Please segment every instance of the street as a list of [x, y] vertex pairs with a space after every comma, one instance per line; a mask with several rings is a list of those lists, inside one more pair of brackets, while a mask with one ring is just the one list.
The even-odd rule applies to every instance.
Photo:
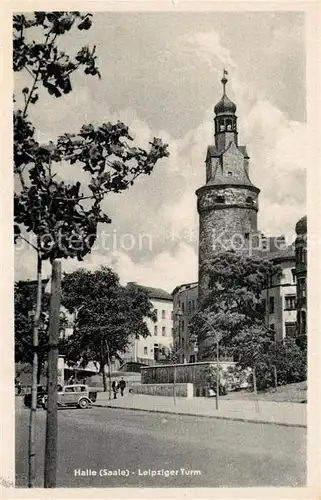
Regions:
[[[58, 415], [58, 462], [57, 487], [220, 487], [283, 486], [292, 487], [305, 485], [306, 475], [306, 429], [193, 417], [94, 407], [87, 410], [73, 409], [59, 410]], [[28, 428], [29, 410], [21, 408], [16, 410], [16, 487], [28, 487]], [[43, 487], [44, 445], [46, 412], [40, 409], [37, 413], [37, 448], [36, 464], [37, 470], [36, 487]]]

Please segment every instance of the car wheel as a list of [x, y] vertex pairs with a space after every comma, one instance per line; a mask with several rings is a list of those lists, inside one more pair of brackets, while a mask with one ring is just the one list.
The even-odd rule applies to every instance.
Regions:
[[87, 399], [83, 398], [81, 399], [80, 399], [78, 404], [81, 409], [86, 409], [89, 405], [89, 401]]

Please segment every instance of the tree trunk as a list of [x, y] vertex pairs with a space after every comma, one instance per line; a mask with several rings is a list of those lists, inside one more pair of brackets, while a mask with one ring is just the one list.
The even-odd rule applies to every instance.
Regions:
[[39, 251], [37, 254], [37, 290], [36, 307], [33, 326], [33, 353], [32, 376], [31, 407], [30, 413], [29, 428], [28, 451], [28, 487], [33, 489], [35, 480], [35, 433], [36, 421], [37, 399], [37, 387], [38, 365], [38, 332], [41, 312], [42, 292], [42, 261]]
[[103, 388], [104, 392], [107, 392], [107, 383], [105, 369], [105, 355], [104, 350], [103, 339], [101, 336], [100, 343], [100, 371], [102, 375], [103, 381]]
[[57, 462], [57, 449], [58, 427], [57, 404], [58, 361], [59, 325], [59, 318], [61, 298], [61, 261], [55, 260], [52, 264], [51, 295], [50, 306], [49, 336], [48, 367], [48, 393], [47, 410], [46, 433], [45, 450], [44, 473], [44, 488], [56, 488]]
[[253, 389], [255, 397], [255, 408], [256, 412], [259, 412], [259, 406], [257, 394], [257, 390], [256, 373], [256, 369], [254, 364], [253, 369]]
[[105, 369], [105, 362], [102, 361], [101, 363], [101, 367], [103, 380], [103, 388], [104, 392], [107, 392], [108, 388], [107, 387], [107, 381]]
[[255, 366], [253, 366], [253, 391], [256, 395], [257, 391], [256, 375], [256, 373]]
[[275, 387], [276, 389], [278, 384], [277, 381], [277, 370], [275, 364], [273, 367], [274, 377], [274, 381]]
[[107, 340], [105, 341], [106, 345], [107, 356], [108, 366], [109, 384], [109, 400], [113, 399], [112, 398], [111, 396], [112, 392], [112, 386], [111, 369], [111, 365], [110, 352]]

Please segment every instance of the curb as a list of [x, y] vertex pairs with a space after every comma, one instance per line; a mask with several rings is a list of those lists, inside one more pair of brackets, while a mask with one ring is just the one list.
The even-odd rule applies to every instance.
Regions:
[[113, 409], [118, 409], [135, 411], [139, 411], [151, 413], [170, 414], [188, 416], [213, 419], [228, 420], [243, 422], [253, 423], [258, 424], [267, 424], [281, 426], [290, 427], [307, 428], [306, 424], [287, 423], [253, 419], [241, 417], [232, 417], [224, 416], [210, 415], [191, 413], [183, 412], [168, 410], [144, 409], [140, 408], [133, 408], [118, 406], [111, 406], [100, 404], [93, 404], [92, 407], [97, 407]]

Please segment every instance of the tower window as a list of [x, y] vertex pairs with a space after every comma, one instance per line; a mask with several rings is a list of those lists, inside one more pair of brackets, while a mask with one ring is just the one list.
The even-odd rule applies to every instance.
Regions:
[[216, 202], [219, 203], [225, 203], [225, 197], [223, 196], [218, 196], [220, 195], [216, 196]]
[[246, 199], [246, 203], [252, 205], [254, 204], [254, 201], [252, 197], [248, 196]]
[[249, 232], [245, 233], [245, 239], [248, 240], [249, 238], [249, 233], [247, 233]]

